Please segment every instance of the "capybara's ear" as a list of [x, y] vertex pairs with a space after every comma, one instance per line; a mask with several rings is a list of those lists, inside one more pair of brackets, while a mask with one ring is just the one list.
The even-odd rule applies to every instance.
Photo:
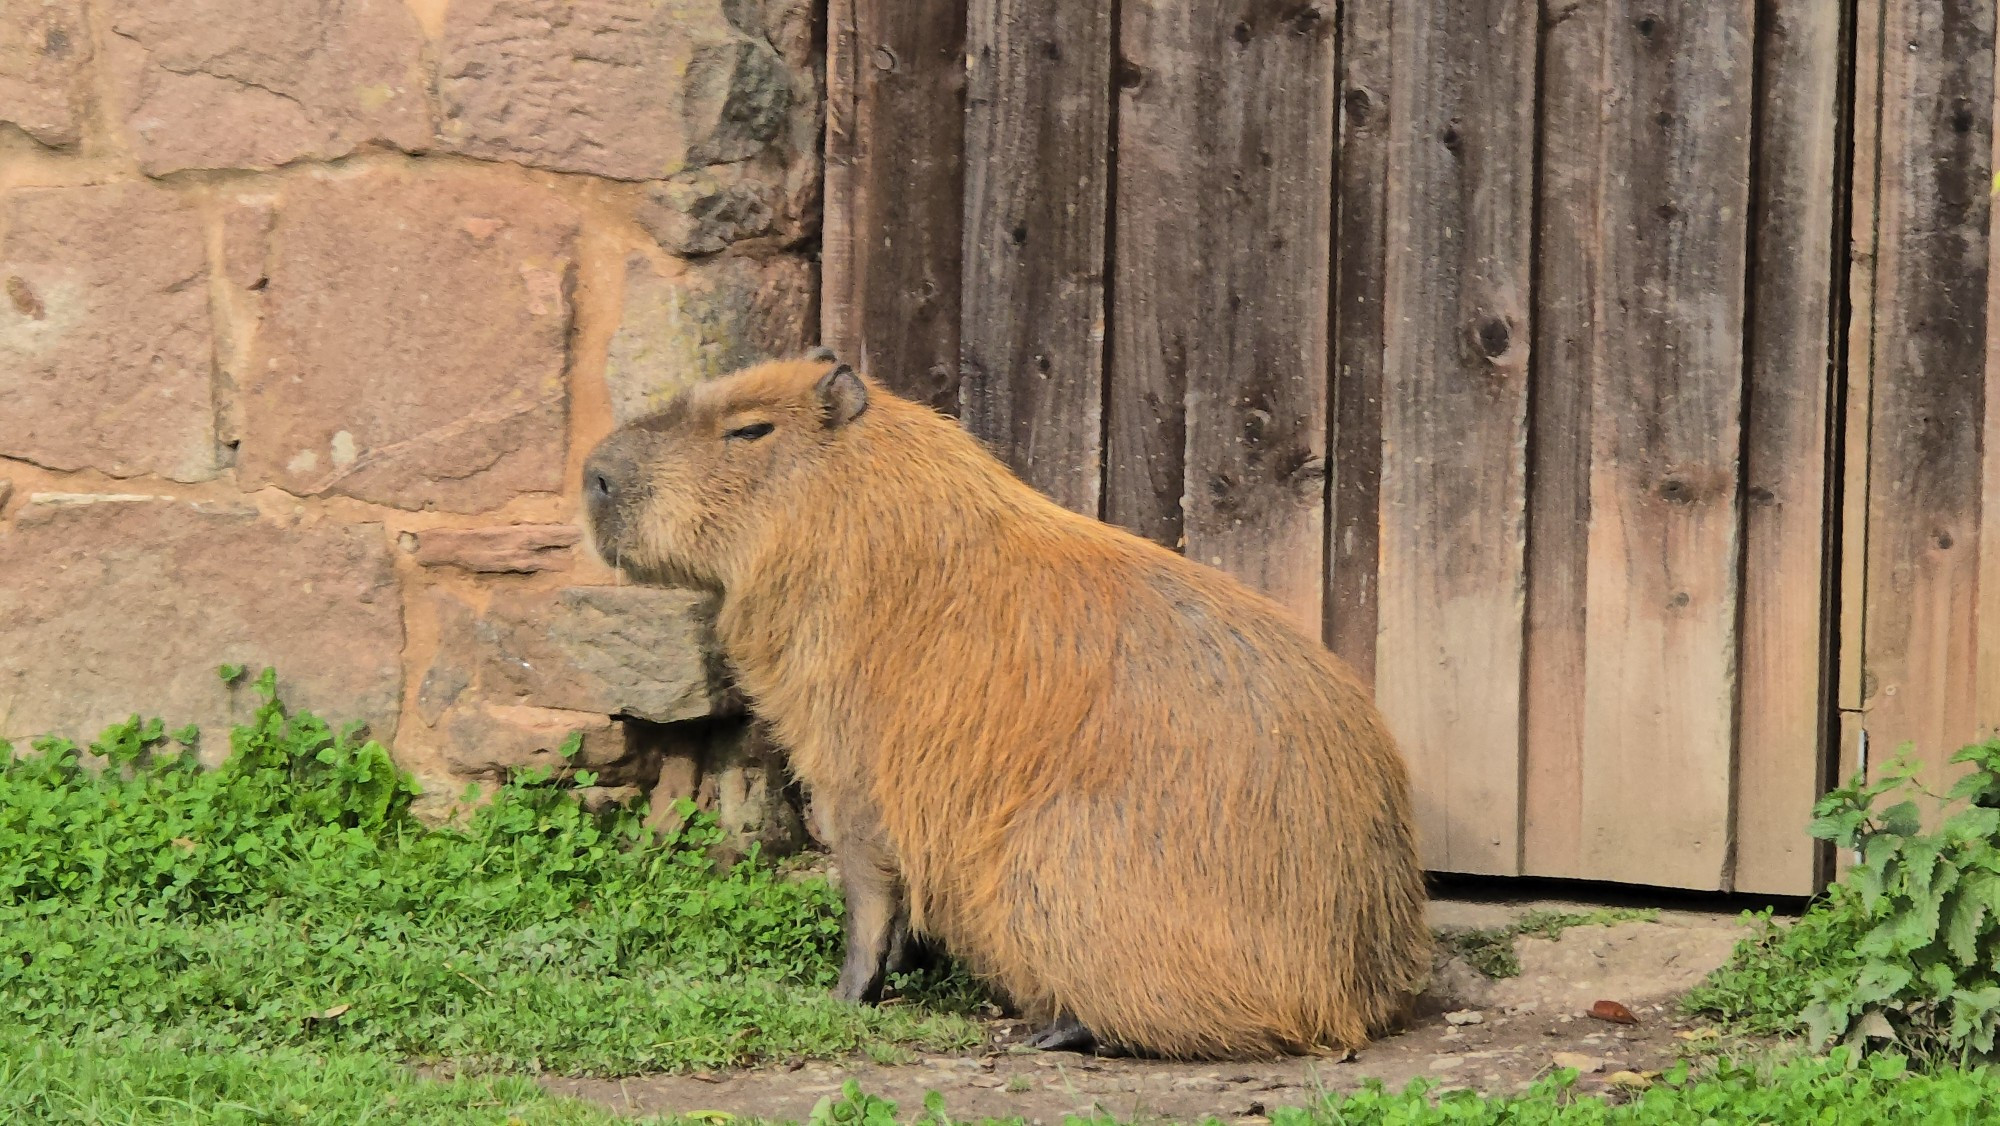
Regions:
[[825, 426], [829, 429], [837, 429], [850, 423], [864, 412], [868, 405], [868, 394], [865, 385], [849, 365], [841, 363], [830, 370], [814, 385]]
[[838, 358], [836, 352], [828, 346], [820, 345], [813, 348], [806, 353], [806, 360], [813, 362], [835, 362]]

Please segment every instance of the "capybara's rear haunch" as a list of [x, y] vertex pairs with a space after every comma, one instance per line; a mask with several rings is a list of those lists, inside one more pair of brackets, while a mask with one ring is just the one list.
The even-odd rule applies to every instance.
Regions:
[[1222, 1057], [1356, 1047], [1394, 1022], [1424, 982], [1432, 955], [1403, 761], [1363, 685], [1325, 648], [1293, 629], [1277, 607], [1224, 574], [1053, 503], [1023, 483], [959, 426], [824, 355], [763, 365], [694, 387], [658, 413], [623, 426], [592, 453], [583, 480], [594, 544], [637, 581], [703, 587], [720, 593], [719, 642], [743, 689], [793, 755], [793, 768], [827, 810], [848, 899], [848, 952], [837, 994], [857, 1001], [877, 997], [886, 963], [914, 935], [960, 957], [1030, 1018], [1050, 1022], [1042, 1046], [1101, 1046], [1171, 1057]]

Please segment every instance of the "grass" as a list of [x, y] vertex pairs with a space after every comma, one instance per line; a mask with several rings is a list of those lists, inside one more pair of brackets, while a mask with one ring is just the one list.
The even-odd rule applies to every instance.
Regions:
[[282, 1123], [303, 1126], [391, 1126], [427, 1124], [454, 1126], [608, 1126], [649, 1121], [621, 1118], [584, 1102], [552, 1098], [529, 1078], [508, 1075], [430, 1081], [379, 1055], [283, 1048], [251, 1053], [192, 1053], [170, 1049], [148, 1039], [94, 1038], [81, 1045], [57, 1045], [11, 1032], [0, 1034], [0, 1121], [15, 1126], [90, 1124], [94, 1126], [245, 1126]]
[[1555, 940], [1567, 929], [1582, 926], [1607, 926], [1625, 922], [1652, 921], [1659, 915], [1656, 909], [1601, 908], [1585, 912], [1546, 910], [1530, 911], [1507, 925], [1487, 928], [1456, 928], [1439, 931], [1438, 939], [1447, 950], [1487, 977], [1498, 979], [1519, 976], [1521, 968], [1514, 946], [1516, 937], [1527, 935]]
[[[95, 1039], [78, 1046], [50, 1046], [11, 1032], [0, 1035], [0, 1121], [25, 1126], [242, 1126], [283, 1123], [305, 1126], [609, 1126], [613, 1123], [729, 1123], [731, 1116], [711, 1113], [694, 1118], [625, 1118], [583, 1102], [552, 1097], [525, 1078], [496, 1075], [429, 1081], [375, 1054], [285, 1048], [256, 1053], [188, 1054], [145, 1042]], [[1723, 1062], [1703, 1072], [1683, 1066], [1621, 1106], [1575, 1091], [1575, 1072], [1558, 1071], [1519, 1096], [1483, 1099], [1466, 1092], [1441, 1093], [1434, 1082], [1420, 1080], [1397, 1092], [1377, 1085], [1271, 1113], [1272, 1126], [1657, 1126], [1686, 1123], [1813, 1123], [1829, 1126], [1952, 1126], [1981, 1119], [2000, 1098], [2000, 1075], [1984, 1067], [1912, 1074], [1899, 1057], [1879, 1056], [1855, 1065], [1838, 1049], [1832, 1056], [1750, 1064]], [[945, 1100], [934, 1094], [907, 1111], [849, 1084], [841, 1096], [822, 1100], [808, 1119], [812, 1126], [953, 1126]], [[1067, 1126], [1113, 1126], [1113, 1119], [1067, 1118]], [[1022, 1126], [1021, 1119], [986, 1121]]]
[[525, 776], [500, 789], [461, 829], [428, 830], [408, 814], [414, 789], [380, 747], [281, 708], [267, 675], [256, 721], [233, 732], [231, 757], [219, 770], [200, 770], [156, 722], [120, 724], [91, 747], [105, 768], [87, 769], [78, 747], [44, 740], [33, 755], [15, 757], [0, 744], [0, 1027], [46, 1042], [113, 1042], [195, 1053], [326, 1051], [533, 1071], [609, 1074], [722, 1066], [778, 1057], [840, 1057], [874, 1044], [945, 1050], [973, 1041], [975, 993], [960, 980], [927, 979], [929, 1004], [866, 1009], [830, 1001], [840, 938], [840, 896], [823, 880], [751, 861], [720, 872], [705, 857], [714, 829], [697, 817], [679, 839], [656, 842], [633, 810], [588, 815], [548, 776]]
[[[1439, 1094], [1435, 1082], [1420, 1080], [1397, 1092], [1375, 1084], [1353, 1094], [1329, 1096], [1309, 1106], [1273, 1110], [1270, 1126], [1654, 1126], [1815, 1123], [1819, 1126], [1951, 1126], [1985, 1120], [2000, 1097], [2000, 1074], [1987, 1069], [1956, 1069], [1933, 1073], [1911, 1073], [1901, 1058], [1882, 1056], [1855, 1065], [1843, 1050], [1826, 1057], [1748, 1064], [1721, 1062], [1701, 1073], [1684, 1064], [1627, 1103], [1615, 1104], [1575, 1091], [1575, 1071], [1559, 1071], [1514, 1098], [1483, 1098], [1466, 1091]], [[949, 1126], [953, 1123], [943, 1100], [933, 1094], [922, 1109], [903, 1113], [895, 1104], [869, 1095], [850, 1082], [840, 1098], [824, 1100], [812, 1115], [813, 1126]], [[1113, 1120], [1068, 1118], [1069, 1126], [1111, 1126]]]
[[[610, 1075], [861, 1054], [883, 1062], [975, 1043], [980, 991], [950, 970], [897, 983], [910, 1003], [866, 1009], [829, 1000], [840, 944], [840, 896], [815, 874], [751, 860], [720, 870], [706, 858], [714, 826], [696, 815], [676, 838], [656, 841], [635, 810], [587, 814], [564, 790], [594, 782], [588, 771], [526, 774], [507, 783], [457, 828], [427, 829], [409, 814], [415, 789], [380, 746], [281, 707], [268, 674], [249, 685], [226, 669], [237, 690], [262, 693], [255, 721], [233, 732], [228, 762], [204, 771], [185, 750], [194, 735], [133, 718], [85, 749], [46, 739], [24, 756], [0, 743], [0, 1122], [180, 1126], [292, 1123], [598, 1126], [625, 1118], [546, 1094], [528, 1076], [540, 1071]], [[2000, 1097], [2000, 1079], [1982, 1068], [1946, 1067], [1913, 1075], [1894, 1054], [1851, 1065], [1842, 1051], [1825, 1058], [1681, 1069], [1621, 1107], [1576, 1092], [1573, 1073], [1557, 1073], [1521, 1097], [1485, 1099], [1419, 1084], [1395, 1093], [1377, 1087], [1272, 1114], [1273, 1126], [1692, 1122], [1957, 1123]], [[1856, 919], [1827, 909], [1786, 928], [1771, 924], [1691, 999], [1749, 1032], [1794, 1032], [1802, 1009], [1856, 971]], [[1653, 917], [1653, 911], [1534, 912], [1506, 927], [1447, 935], [1459, 952], [1492, 977], [1517, 973], [1515, 938]], [[940, 1099], [907, 1113], [855, 1089], [816, 1108], [812, 1126], [949, 1125]], [[409, 1063], [450, 1062], [460, 1079], [425, 1079]]]

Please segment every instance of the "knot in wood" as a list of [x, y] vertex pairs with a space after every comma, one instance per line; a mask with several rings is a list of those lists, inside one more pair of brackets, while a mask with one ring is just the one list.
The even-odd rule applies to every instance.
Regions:
[[1295, 34], [1305, 35], [1313, 33], [1322, 27], [1324, 18], [1323, 14], [1316, 5], [1308, 4], [1299, 7], [1286, 15], [1285, 20]]
[[1350, 124], [1358, 127], [1367, 125], [1373, 108], [1373, 98], [1369, 91], [1360, 87], [1355, 87], [1348, 90], [1344, 98], [1344, 106]]
[[1478, 350], [1487, 360], [1497, 362], [1507, 355], [1512, 345], [1512, 329], [1504, 317], [1488, 317], [1477, 322], [1474, 329], [1474, 337]]

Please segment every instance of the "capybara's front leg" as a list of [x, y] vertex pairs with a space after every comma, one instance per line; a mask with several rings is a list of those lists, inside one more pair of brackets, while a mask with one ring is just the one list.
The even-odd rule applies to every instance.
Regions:
[[836, 1000], [871, 1003], [878, 1001], [889, 961], [892, 936], [902, 912], [902, 888], [892, 857], [874, 833], [841, 843], [835, 850], [842, 874], [846, 905], [846, 950], [842, 972], [834, 992]]

